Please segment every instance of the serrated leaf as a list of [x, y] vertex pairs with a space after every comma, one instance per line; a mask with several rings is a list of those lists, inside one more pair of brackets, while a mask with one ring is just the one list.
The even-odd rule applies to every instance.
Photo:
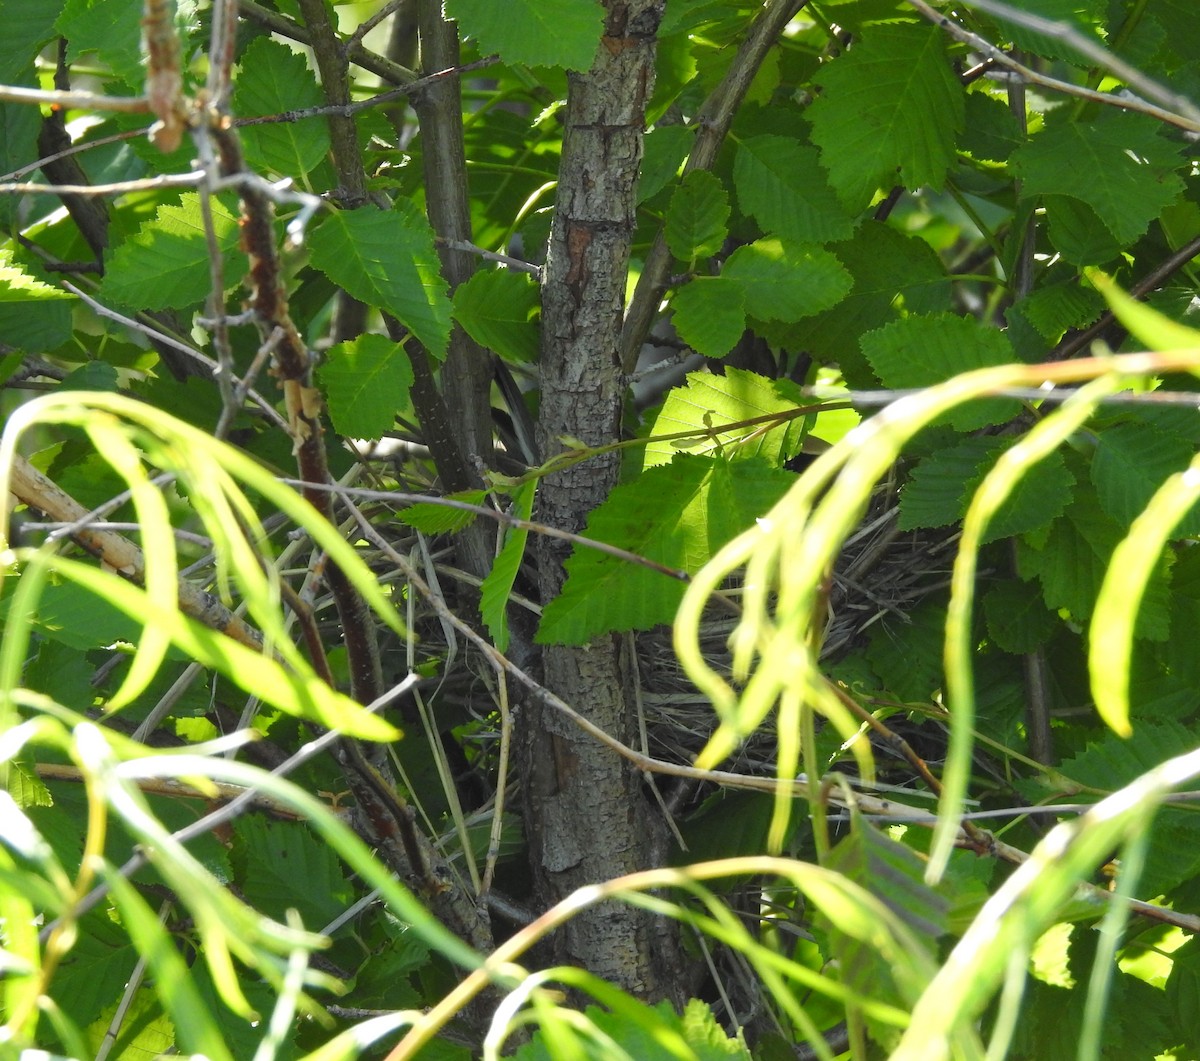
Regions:
[[345, 877], [341, 863], [333, 849], [309, 830], [292, 823], [274, 822], [259, 816], [247, 816], [238, 820], [234, 832], [247, 851], [245, 875], [240, 882], [244, 898], [258, 910], [283, 922], [288, 908], [298, 909], [306, 929], [318, 931], [345, 909], [354, 898], [353, 890]]
[[446, 15], [459, 21], [463, 33], [476, 39], [483, 53], [497, 52], [507, 64], [525, 64], [531, 66], [557, 66], [582, 72], [591, 68], [603, 30], [604, 10], [595, 0], [507, 0], [503, 4], [490, 0], [446, 0]]
[[428, 223], [416, 207], [406, 199], [398, 199], [391, 210], [383, 211], [373, 206], [334, 213], [308, 234], [313, 265], [358, 300], [396, 316], [436, 359], [444, 357], [449, 338], [451, 315], [447, 284], [443, 279]]
[[1047, 609], [1036, 586], [1014, 579], [1009, 579], [992, 586], [984, 595], [981, 602], [987, 625], [988, 635], [997, 646], [1006, 652], [1018, 655], [1034, 652], [1049, 639], [1057, 624], [1056, 616]]
[[810, 350], [816, 358], [839, 364], [849, 385], [871, 387], [877, 383], [858, 347], [861, 335], [896, 318], [902, 310], [912, 313], [932, 313], [950, 308], [950, 284], [941, 261], [929, 245], [918, 238], [906, 236], [879, 222], [865, 222], [853, 239], [837, 244], [836, 255], [852, 277], [853, 285], [848, 295], [832, 309], [787, 329], [783, 336], [791, 348]]
[[[1018, 548], [1018, 573], [1024, 578], [1038, 578], [1047, 606], [1054, 610], [1065, 609], [1077, 623], [1091, 618], [1102, 580], [1113, 551], [1126, 532], [1104, 512], [1093, 492], [1080, 487], [1064, 515], [1053, 523], [1043, 543], [1038, 548], [1028, 539], [1022, 539]], [[1165, 640], [1169, 634], [1169, 569], [1165, 556], [1148, 583], [1138, 616], [1136, 631], [1138, 637], [1156, 641]]]
[[925, 184], [939, 189], [955, 157], [956, 135], [963, 129], [965, 106], [963, 87], [946, 58], [943, 33], [935, 27], [895, 24], [871, 26], [844, 56], [828, 64], [816, 78], [823, 90], [809, 108], [814, 142], [821, 148], [821, 159], [842, 202], [855, 212], [866, 207], [878, 188], [899, 183], [911, 189]]
[[[260, 37], [250, 43], [242, 57], [233, 95], [233, 109], [241, 118], [274, 115], [322, 105], [325, 98], [304, 58], [281, 43], [268, 37]], [[309, 173], [322, 161], [330, 147], [329, 125], [322, 115], [300, 120], [245, 126], [239, 131], [248, 164], [256, 168], [265, 168], [279, 175], [295, 177]]]
[[715, 255], [726, 239], [730, 208], [728, 197], [720, 180], [708, 171], [696, 170], [685, 175], [672, 195], [666, 218], [665, 237], [672, 254], [682, 261], [688, 262]]
[[1055, 195], [1073, 198], [1089, 206], [1118, 243], [1125, 247], [1145, 233], [1150, 221], [1181, 195], [1185, 187], [1177, 172], [1183, 162], [1177, 148], [1159, 135], [1159, 123], [1144, 117], [1122, 112], [1105, 112], [1089, 122], [1049, 121], [1042, 131], [1012, 155], [1009, 163], [1022, 181], [1022, 196]]
[[[127, 1006], [124, 999], [115, 999], [103, 1012], [102, 1017], [85, 1030], [85, 1035], [93, 1056], [97, 1056], [103, 1047], [111, 1047], [111, 1055], [125, 1061], [155, 1061], [169, 1054], [175, 1045], [175, 1028], [162, 1009], [153, 990], [144, 986], [134, 994], [131, 1002]], [[107, 1038], [121, 1005], [121, 1018], [117, 1023], [120, 1030], [110, 1043]]]
[[[1046, 21], [1068, 26], [1075, 32], [1099, 45], [1104, 44], [1106, 4], [1103, 0], [1006, 0], [1008, 6], [1019, 12], [1024, 12]], [[996, 14], [996, 19], [1016, 47], [1051, 59], [1063, 59], [1086, 66], [1091, 62], [1059, 34], [1041, 33], [1015, 19], [1008, 19]]]
[[1045, 195], [1042, 200], [1046, 218], [1049, 239], [1053, 247], [1066, 261], [1076, 265], [1085, 266], [1108, 262], [1117, 258], [1122, 250], [1122, 243], [1114, 237], [1091, 206], [1081, 200], [1062, 195]]
[[28, 70], [41, 48], [55, 36], [55, 22], [62, 8], [62, 0], [6, 0], [3, 6], [5, 39], [5, 47], [0, 53], [0, 83], [8, 85], [28, 83], [20, 76]]
[[1058, 342], [1068, 329], [1081, 327], [1097, 319], [1103, 311], [1103, 301], [1094, 290], [1082, 287], [1076, 282], [1069, 281], [1052, 284], [1033, 292], [1020, 302], [1020, 308], [1025, 318], [1049, 344]]
[[943, 684], [943, 668], [942, 657], [945, 638], [946, 609], [942, 604], [926, 603], [919, 606], [904, 620], [888, 615], [870, 628], [866, 657], [888, 691], [906, 701], [927, 701]]
[[502, 270], [479, 271], [455, 290], [453, 297], [454, 318], [477, 343], [510, 361], [531, 362], [538, 357], [540, 338], [536, 319], [540, 310], [540, 292], [534, 279], [525, 273]]
[[317, 374], [325, 394], [333, 426], [338, 434], [348, 438], [377, 439], [394, 426], [397, 411], [406, 406], [408, 391], [413, 381], [411, 362], [400, 347], [388, 337], [369, 333], [331, 347]]
[[[1187, 468], [1195, 454], [1194, 446], [1187, 440], [1144, 423], [1127, 423], [1108, 428], [1100, 432], [1090, 471], [1102, 509], [1120, 525], [1128, 526], [1143, 509], [1168, 476]], [[1200, 509], [1195, 509], [1176, 529], [1173, 537], [1188, 537], [1200, 533]]]
[[829, 185], [829, 178], [819, 164], [817, 150], [790, 137], [769, 134], [749, 138], [739, 143], [734, 165], [734, 181], [740, 208], [755, 218], [766, 233], [801, 243], [831, 242], [847, 238], [853, 233], [854, 224]]
[[963, 134], [959, 139], [959, 146], [975, 159], [1005, 162], [1014, 150], [1025, 141], [1020, 125], [1010, 108], [1001, 100], [982, 91], [974, 91], [967, 94], [965, 104], [965, 121]]
[[[772, 507], [795, 480], [794, 476], [755, 459], [732, 464], [720, 458], [679, 455], [671, 464], [648, 468], [634, 481], [618, 486], [590, 517], [584, 535], [688, 573], [698, 570], [715, 551]], [[579, 545], [566, 563], [567, 579], [559, 596], [546, 605], [536, 638], [539, 643], [583, 644], [603, 633], [649, 628], [672, 620], [686, 587], [660, 572]]]
[[110, 0], [67, 0], [55, 25], [59, 33], [74, 44], [72, 51], [73, 55], [96, 54], [129, 88], [140, 88], [144, 79], [141, 45], [142, 35], [142, 5], [131, 3], [114, 3]]
[[649, 132], [644, 139], [643, 155], [637, 193], [637, 200], [639, 204], [653, 197], [673, 180], [690, 152], [695, 141], [695, 129], [684, 125], [660, 125]]
[[[477, 518], [477, 514], [469, 510], [431, 502], [417, 502], [398, 512], [397, 517], [400, 521], [426, 534], [454, 533], [470, 525]], [[470, 490], [447, 495], [449, 499], [465, 502], [474, 505], [483, 505], [488, 498], [485, 490]]]
[[45, 301], [71, 300], [75, 297], [66, 291], [43, 282], [12, 263], [10, 253], [0, 251], [0, 303], [23, 303]]
[[[1015, 358], [1006, 335], [971, 318], [941, 314], [936, 316], [911, 316], [864, 335], [860, 346], [883, 385], [894, 388], [916, 388], [930, 386], [972, 369], [1009, 363]], [[988, 399], [962, 405], [939, 417], [936, 423], [948, 423], [960, 432], [1008, 421], [1020, 411], [1019, 404], [1010, 400]]]
[[707, 357], [718, 358], [727, 355], [741, 337], [746, 327], [742, 288], [723, 277], [706, 277], [698, 276], [679, 289], [671, 299], [672, 323], [681, 338], [697, 352]]
[[[784, 381], [770, 379], [745, 370], [727, 367], [723, 377], [702, 371], [688, 374], [685, 386], [672, 389], [650, 428], [650, 436], [717, 429], [725, 425], [774, 414], [791, 414], [802, 401], [799, 391]], [[668, 440], [650, 443], [645, 450], [643, 467], [668, 464], [683, 450], [692, 455], [726, 451], [730, 457], [757, 457], [777, 466], [800, 449], [805, 431], [803, 420], [792, 415], [774, 427], [763, 423], [738, 427], [689, 440]]]
[[[507, 607], [514, 583], [524, 556], [529, 530], [510, 526], [506, 531], [504, 542], [490, 571], [481, 584], [480, 597], [480, 616], [487, 627], [496, 648], [501, 652], [507, 651], [509, 636], [507, 617]], [[513, 496], [510, 514], [518, 519], [530, 520], [536, 489], [536, 479], [519, 487]]]
[[[107, 264], [101, 291], [105, 299], [123, 306], [153, 310], [190, 307], [203, 301], [210, 292], [211, 268], [199, 198], [196, 193], [184, 193], [180, 205], [165, 205], [131, 237], [115, 249]], [[218, 200], [211, 198], [214, 234], [222, 255], [225, 282], [232, 287], [246, 271], [246, 259], [239, 251], [239, 229], [237, 217]]]
[[821, 248], [783, 243], [777, 239], [762, 239], [737, 249], [722, 268], [721, 278], [732, 281], [741, 288], [747, 315], [766, 321], [776, 320], [791, 321], [818, 314], [836, 305], [850, 290], [852, 283], [850, 276], [835, 255]]

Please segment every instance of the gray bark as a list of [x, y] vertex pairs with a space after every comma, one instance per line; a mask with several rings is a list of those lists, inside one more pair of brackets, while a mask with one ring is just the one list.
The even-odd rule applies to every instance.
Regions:
[[[646, 105], [653, 83], [656, 30], [662, 13], [662, 0], [605, 0], [606, 30], [590, 72], [570, 75], [565, 134], [555, 213], [543, 282], [543, 335], [539, 440], [545, 458], [561, 450], [560, 436], [568, 435], [595, 446], [618, 438], [624, 392], [619, 344]], [[535, 878], [542, 901], [553, 902], [579, 887], [654, 864], [660, 844], [660, 819], [643, 797], [640, 779], [628, 764], [549, 710], [530, 703], [526, 719], [525, 796]], [[646, 915], [614, 903], [575, 916], [556, 941], [559, 959], [582, 965], [644, 998], [669, 996], [672, 982], [661, 961], [674, 949], [656, 936], [662, 930]], [[632, 734], [632, 713], [617, 638], [605, 638], [585, 647], [548, 646], [543, 656], [545, 684], [602, 728], [627, 742]], [[558, 527], [577, 531], [616, 481], [619, 459], [614, 455], [592, 459], [542, 481], [539, 518]], [[537, 554], [543, 599], [551, 599], [562, 587], [564, 550], [559, 542], [542, 537]]]

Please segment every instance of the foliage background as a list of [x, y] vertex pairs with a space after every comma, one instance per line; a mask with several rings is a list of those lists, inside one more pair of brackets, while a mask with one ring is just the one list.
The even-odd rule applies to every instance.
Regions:
[[[3, 466], [16, 499], [3, 616], [3, 1049], [69, 1056], [459, 1056], [1190, 1057], [1197, 1049], [1195, 730], [1200, 699], [1197, 653], [1195, 331], [1200, 40], [1191, 8], [1174, 0], [976, 2], [966, 9], [891, 0], [800, 2], [531, 0], [348, 4], [2, 0], [0, 371], [6, 382]], [[695, 710], [681, 722], [642, 714], [649, 632], [675, 621], [675, 653], [663, 657]], [[870, 585], [851, 584], [864, 526], [874, 549], [924, 576], [916, 593], [870, 567]]]

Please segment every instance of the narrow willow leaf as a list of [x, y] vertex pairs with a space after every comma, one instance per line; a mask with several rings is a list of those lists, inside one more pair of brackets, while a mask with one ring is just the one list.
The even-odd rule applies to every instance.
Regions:
[[401, 347], [386, 336], [368, 333], [349, 341], [333, 345], [316, 373], [324, 391], [332, 424], [339, 435], [359, 439], [378, 439], [394, 427], [397, 412], [408, 405], [408, 392], [413, 380], [412, 364]]
[[1130, 671], [1133, 642], [1141, 609], [1156, 568], [1160, 565], [1163, 548], [1179, 523], [1200, 499], [1200, 457], [1196, 457], [1186, 472], [1172, 476], [1162, 485], [1132, 525], [1128, 535], [1114, 549], [1098, 594], [1089, 634], [1089, 670], [1093, 695], [1099, 715], [1115, 732], [1127, 736], [1131, 731], [1129, 720]]
[[456, 289], [453, 296], [454, 317], [466, 332], [479, 344], [507, 360], [522, 362], [535, 361], [539, 350], [540, 334], [536, 319], [540, 310], [540, 293], [537, 284], [528, 273], [506, 270], [481, 270]]
[[[698, 434], [696, 438], [652, 441], [644, 448], [643, 467], [668, 464], [682, 451], [694, 455], [721, 453], [731, 459], [758, 457], [778, 467], [801, 449], [806, 430], [805, 420], [795, 415], [803, 400], [798, 389], [787, 381], [775, 380], [741, 369], [727, 367], [723, 377], [704, 372], [689, 373], [685, 386], [672, 389], [650, 428], [650, 437], [693, 431]], [[766, 417], [779, 414], [779, 423], [762, 422], [740, 426], [741, 421]], [[722, 431], [725, 424], [740, 424]]]
[[709, 172], [697, 170], [686, 174], [673, 193], [666, 217], [665, 236], [669, 248], [674, 256], [684, 262], [710, 257], [718, 252], [725, 241], [730, 211], [728, 197], [720, 180]]
[[[794, 481], [793, 476], [755, 459], [732, 464], [719, 458], [678, 455], [670, 465], [648, 468], [636, 481], [618, 486], [590, 516], [585, 535], [685, 571], [696, 571], [716, 550], [773, 505]], [[647, 629], [672, 620], [685, 586], [660, 572], [579, 545], [566, 564], [567, 580], [560, 595], [545, 606], [537, 642], [582, 644], [605, 632]]]
[[[304, 58], [273, 38], [261, 37], [250, 43], [241, 57], [233, 97], [233, 112], [244, 118], [279, 114], [321, 106], [325, 98]], [[299, 120], [244, 126], [240, 131], [247, 162], [251, 167], [262, 167], [276, 174], [295, 178], [309, 173], [323, 160], [330, 147], [328, 122], [322, 115]]]
[[[524, 556], [529, 530], [510, 526], [505, 533], [504, 543], [481, 586], [480, 613], [496, 648], [501, 652], [506, 652], [509, 640], [507, 609], [509, 599]], [[513, 495], [510, 514], [518, 519], [527, 520], [531, 517], [537, 481], [532, 480], [517, 489]]]
[[742, 288], [725, 278], [698, 276], [679, 289], [670, 300], [673, 324], [680, 337], [697, 352], [707, 357], [718, 358], [728, 354], [741, 337], [746, 327]]
[[[108, 261], [101, 291], [104, 298], [120, 305], [141, 309], [185, 308], [203, 302], [211, 288], [211, 266], [198, 193], [185, 193], [179, 206], [165, 205], [131, 237], [117, 247]], [[246, 270], [245, 256], [239, 252], [239, 230], [237, 217], [215, 197], [210, 202], [216, 239], [222, 255], [225, 283], [233, 285]]]
[[592, 66], [603, 28], [603, 8], [593, 0], [509, 0], [501, 5], [489, 0], [447, 0], [446, 15], [459, 21], [463, 33], [478, 40], [482, 52], [497, 52], [505, 62], [538, 66], [557, 66], [584, 72]]
[[131, 884], [105, 864], [105, 877], [130, 937], [153, 977], [155, 992], [173, 1023], [179, 1046], [189, 1053], [201, 1054], [216, 1061], [233, 1061], [219, 1032], [219, 1025], [197, 992], [188, 968], [173, 939]]
[[1152, 350], [1200, 349], [1200, 331], [1180, 324], [1126, 294], [1108, 277], [1097, 269], [1088, 271], [1088, 277], [1101, 293], [1119, 321], [1129, 329], [1131, 333]]
[[118, 577], [78, 562], [59, 557], [53, 562], [56, 570], [89, 591], [103, 596], [131, 617], [158, 626], [179, 648], [203, 666], [217, 670], [243, 690], [288, 713], [366, 740], [395, 740], [400, 734], [390, 723], [363, 710], [362, 706], [321, 682], [314, 673], [289, 670], [275, 660], [254, 651], [159, 603], [141, 590]]
[[307, 236], [314, 266], [360, 301], [394, 315], [437, 358], [444, 357], [450, 333], [450, 303], [428, 223], [414, 204], [401, 197], [388, 212], [373, 206], [331, 214]]
[[1026, 145], [1013, 154], [1010, 163], [1022, 181], [1022, 196], [1058, 195], [1071, 197], [1089, 205], [1119, 244], [1126, 247], [1145, 232], [1151, 220], [1183, 193], [1184, 185], [1177, 171], [1182, 161], [1177, 148], [1159, 135], [1159, 124], [1150, 118], [1117, 111], [1106, 111], [1089, 122], [1048, 119], [1046, 127]]
[[926, 185], [940, 187], [955, 156], [955, 136], [963, 127], [965, 107], [963, 89], [945, 54], [944, 36], [937, 28], [908, 24], [872, 25], [852, 48], [816, 76], [823, 90], [809, 108], [815, 141], [821, 149], [821, 158], [842, 201], [855, 213], [867, 206], [878, 187], [899, 183], [910, 188]]
[[854, 223], [830, 187], [828, 177], [819, 164], [817, 150], [789, 137], [768, 134], [745, 139], [739, 143], [734, 165], [734, 181], [741, 209], [756, 219], [766, 233], [799, 243], [835, 242], [849, 237], [854, 229]]

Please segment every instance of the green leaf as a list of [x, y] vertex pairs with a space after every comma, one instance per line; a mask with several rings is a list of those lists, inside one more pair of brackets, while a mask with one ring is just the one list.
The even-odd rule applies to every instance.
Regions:
[[11, 254], [7, 252], [0, 252], [0, 303], [20, 303], [67, 300], [76, 298], [68, 292], [43, 282], [11, 262]]
[[446, 0], [446, 15], [460, 22], [462, 32], [476, 39], [483, 53], [497, 52], [506, 63], [534, 66], [557, 66], [584, 72], [591, 68], [603, 31], [604, 10], [595, 0], [506, 0], [505, 4], [491, 0]]
[[816, 149], [789, 137], [768, 134], [749, 138], [739, 143], [734, 165], [734, 181], [740, 209], [754, 217], [767, 233], [800, 243], [830, 242], [848, 238], [855, 226], [830, 187], [829, 179], [820, 165]]
[[816, 358], [838, 363], [850, 386], [872, 387], [878, 384], [858, 348], [861, 335], [892, 320], [905, 311], [912, 313], [932, 313], [950, 308], [950, 285], [941, 261], [931, 247], [919, 238], [905, 236], [880, 222], [865, 222], [853, 239], [836, 245], [837, 256], [852, 277], [853, 285], [848, 295], [834, 308], [780, 332], [781, 345], [810, 350]]
[[1042, 201], [1048, 223], [1048, 236], [1052, 245], [1066, 261], [1076, 265], [1085, 266], [1108, 262], [1118, 258], [1123, 244], [1114, 237], [1093, 208], [1083, 201], [1063, 195], [1045, 195]]
[[[1187, 468], [1195, 454], [1195, 448], [1189, 441], [1145, 423], [1126, 423], [1101, 431], [1091, 466], [1091, 479], [1101, 506], [1119, 525], [1128, 526], [1143, 509], [1168, 476]], [[1200, 508], [1196, 508], [1173, 532], [1173, 537], [1188, 537], [1200, 533]]]
[[1022, 181], [1022, 196], [1057, 195], [1075, 199], [1089, 206], [1118, 243], [1125, 247], [1145, 233], [1150, 222], [1181, 195], [1185, 187], [1177, 171], [1183, 162], [1177, 147], [1159, 135], [1160, 124], [1148, 118], [1124, 112], [1107, 111], [1089, 122], [1049, 120], [1044, 129], [1013, 154], [1009, 163]]
[[240, 884], [244, 898], [258, 910], [284, 923], [288, 908], [296, 908], [307, 930], [319, 931], [349, 906], [355, 897], [335, 851], [309, 830], [294, 823], [274, 822], [256, 815], [239, 818], [235, 826], [235, 834], [245, 853], [245, 872]]
[[880, 185], [901, 184], [911, 189], [925, 184], [939, 189], [955, 157], [956, 134], [963, 129], [965, 108], [962, 85], [946, 58], [943, 33], [934, 26], [893, 24], [870, 27], [845, 55], [823, 68], [816, 78], [823, 90], [809, 108], [814, 138], [833, 186], [843, 201], [854, 213], [866, 207]]
[[993, 585], [984, 595], [981, 602], [987, 625], [988, 635], [1004, 652], [1020, 655], [1032, 652], [1046, 643], [1056, 627], [1056, 616], [1047, 609], [1036, 587], [1016, 579], [1008, 579]]
[[533, 362], [538, 356], [540, 340], [539, 328], [536, 319], [540, 312], [540, 294], [537, 283], [527, 273], [504, 270], [487, 270], [478, 272], [455, 290], [453, 297], [453, 311], [455, 319], [476, 342], [507, 360], [521, 362]]
[[369, 205], [353, 211], [339, 211], [328, 217], [308, 235], [313, 265], [358, 300], [396, 316], [436, 359], [444, 356], [449, 338], [451, 314], [446, 283], [441, 274], [431, 232], [423, 214], [407, 199], [398, 199], [388, 212]]
[[400, 346], [385, 336], [369, 333], [330, 348], [325, 362], [316, 372], [325, 393], [333, 426], [338, 434], [350, 438], [377, 439], [394, 426], [397, 411], [406, 406], [408, 390], [413, 381], [412, 364]]
[[[509, 636], [507, 617], [507, 607], [514, 583], [524, 556], [529, 530], [510, 526], [505, 532], [504, 542], [488, 575], [484, 578], [480, 592], [480, 616], [487, 627], [496, 648], [501, 652], [507, 651]], [[520, 486], [513, 496], [510, 514], [518, 519], [530, 520], [536, 489], [536, 479]]]
[[[1077, 33], [1099, 45], [1104, 44], [1106, 4], [1104, 0], [1006, 0], [1007, 6], [1046, 21], [1068, 26]], [[1059, 34], [1041, 33], [1015, 19], [1007, 19], [997, 14], [996, 20], [1010, 36], [1015, 47], [1053, 59], [1064, 59], [1086, 67], [1092, 63]]]
[[673, 181], [695, 142], [695, 129], [684, 125], [660, 125], [649, 132], [644, 139], [643, 156], [636, 198], [639, 204], [651, 198]]
[[[590, 517], [584, 534], [676, 569], [694, 573], [722, 546], [780, 499], [796, 478], [757, 459], [731, 463], [723, 459], [680, 455], [669, 465], [648, 468], [633, 482], [617, 486]], [[604, 633], [648, 628], [672, 621], [685, 586], [658, 571], [578, 545], [566, 564], [567, 578], [561, 593], [545, 607], [536, 639], [539, 643], [582, 644]]]
[[715, 255], [721, 248], [727, 235], [730, 207], [727, 194], [720, 180], [709, 172], [698, 170], [686, 174], [673, 193], [666, 217], [665, 237], [672, 254], [681, 261], [688, 262]]
[[5, 0], [3, 5], [5, 44], [0, 53], [0, 83], [8, 85], [29, 83], [21, 76], [28, 71], [41, 48], [56, 35], [55, 24], [62, 7], [63, 0]]
[[[861, 340], [862, 349], [882, 383], [890, 388], [916, 388], [930, 386], [972, 369], [1009, 363], [1015, 359], [1006, 335], [971, 318], [942, 314], [935, 316], [911, 316], [864, 335]], [[960, 432], [1009, 421], [1020, 411], [1019, 403], [999, 399], [970, 402], [950, 411], [934, 423], [948, 423]]]
[[[304, 58], [270, 37], [260, 37], [250, 43], [241, 57], [233, 97], [233, 111], [241, 118], [274, 115], [323, 105], [325, 98]], [[322, 115], [300, 120], [245, 126], [239, 130], [247, 162], [253, 168], [265, 168], [279, 175], [296, 177], [307, 174], [322, 161], [330, 148], [329, 124]]]
[[70, 293], [43, 282], [22, 268], [11, 263], [11, 255], [0, 251], [0, 332], [5, 343], [20, 350], [35, 352], [56, 348], [70, 337], [72, 326], [72, 308], [68, 303], [75, 298]]
[[671, 299], [672, 323], [681, 338], [697, 352], [707, 357], [718, 358], [725, 356], [734, 347], [745, 331], [746, 323], [742, 288], [723, 277], [697, 276], [678, 290]]
[[870, 628], [866, 657], [886, 689], [903, 700], [917, 702], [929, 700], [935, 692], [943, 687], [943, 650], [945, 639], [946, 608], [938, 603], [928, 602], [918, 606], [905, 620], [888, 615]]
[[73, 44], [72, 55], [95, 54], [130, 88], [141, 89], [145, 75], [142, 59], [142, 7], [138, 4], [108, 0], [67, 0], [55, 25], [59, 33]]
[[1103, 310], [1103, 302], [1094, 290], [1080, 286], [1077, 282], [1067, 281], [1052, 284], [1033, 292], [1020, 301], [1019, 308], [1024, 317], [1048, 343], [1057, 343], [1068, 329], [1081, 327], [1097, 319]]
[[784, 381], [770, 379], [745, 370], [727, 367], [723, 377], [703, 371], [688, 374], [686, 386], [673, 388], [650, 428], [649, 435], [655, 436], [687, 431], [711, 431], [715, 434], [688, 439], [655, 441], [646, 446], [643, 467], [669, 464], [682, 451], [695, 455], [726, 451], [731, 458], [756, 457], [777, 466], [800, 450], [805, 432], [804, 419], [791, 415], [774, 427], [766, 422], [717, 431], [724, 425], [774, 414], [793, 414], [802, 400], [798, 390]]
[[[1096, 496], [1089, 490], [1079, 489], [1065, 514], [1053, 523], [1044, 542], [1037, 546], [1026, 537], [1018, 545], [1018, 572], [1022, 578], [1037, 578], [1041, 583], [1046, 604], [1051, 610], [1065, 609], [1076, 622], [1083, 622], [1092, 615], [1101, 583], [1113, 550], [1126, 531], [1103, 511]], [[1158, 641], [1165, 640], [1169, 633], [1169, 569], [1164, 558], [1150, 579], [1138, 615], [1136, 631], [1138, 637]]]
[[[477, 514], [471, 511], [434, 502], [417, 502], [398, 512], [397, 517], [400, 521], [427, 534], [454, 533], [470, 525], [477, 518]], [[485, 490], [473, 490], [447, 495], [451, 499], [477, 505], [486, 504], [487, 494]]]
[[[101, 292], [106, 300], [132, 308], [154, 310], [191, 307], [207, 298], [211, 288], [211, 266], [198, 193], [184, 193], [179, 206], [165, 205], [131, 237], [115, 249], [107, 264]], [[237, 217], [215, 198], [211, 199], [214, 234], [222, 255], [225, 283], [230, 286], [237, 283], [246, 270], [245, 256], [239, 252], [239, 229]]]
[[761, 320], [791, 321], [820, 313], [838, 304], [851, 289], [852, 279], [833, 253], [820, 248], [783, 243], [776, 239], [762, 239], [737, 249], [722, 268], [721, 278], [732, 281], [741, 288], [747, 314]]

